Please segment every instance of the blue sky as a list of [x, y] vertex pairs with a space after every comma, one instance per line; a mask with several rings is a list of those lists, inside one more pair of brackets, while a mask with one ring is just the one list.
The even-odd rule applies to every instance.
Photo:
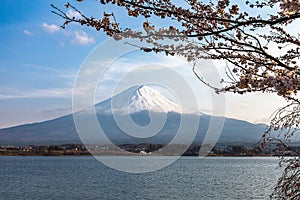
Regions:
[[[0, 127], [7, 127], [25, 123], [41, 121], [63, 115], [71, 112], [73, 86], [77, 72], [85, 59], [93, 49], [107, 38], [104, 34], [78, 25], [69, 25], [65, 31], [59, 27], [63, 23], [62, 19], [51, 13], [50, 3], [63, 8], [64, 1], [58, 0], [33, 0], [29, 1], [11, 0], [2, 0], [0, 10], [0, 53]], [[226, 95], [226, 116], [243, 119], [254, 122], [267, 122], [267, 119], [277, 106], [283, 105], [284, 101], [272, 95], [253, 94], [238, 97], [231, 95]], [[116, 62], [116, 66], [126, 68], [142, 62], [148, 64], [152, 62], [156, 64], [160, 62], [166, 65], [172, 65], [190, 80], [198, 94], [201, 110], [209, 112], [208, 97], [204, 94], [207, 89], [193, 76], [190, 66], [180, 67], [184, 64], [173, 58], [167, 58], [163, 56], [155, 57], [151, 62], [152, 54], [135, 53], [124, 57]], [[86, 1], [82, 4], [71, 1], [85, 12], [97, 17], [97, 13], [103, 12], [97, 1]], [[112, 72], [110, 79], [104, 83], [105, 87], [99, 88], [99, 101], [107, 97], [108, 91], [119, 77], [118, 73]], [[120, 22], [127, 22], [135, 29], [140, 26], [139, 20], [128, 20], [120, 10], [106, 7], [118, 14]], [[218, 67], [224, 66], [223, 62], [214, 62]], [[69, 11], [69, 15], [76, 15], [76, 13]], [[123, 72], [120, 67], [119, 73]]]
[[65, 111], [70, 109], [71, 100], [70, 96], [75, 75], [81, 63], [89, 52], [94, 48], [97, 43], [104, 39], [103, 35], [96, 33], [87, 34], [83, 27], [75, 27], [75, 29], [62, 30], [59, 26], [63, 21], [51, 13], [50, 3], [53, 3], [62, 6], [62, 1], [45, 0], [41, 1], [37, 0], [29, 1], [7, 0], [1, 2], [0, 12], [1, 22], [0, 34], [1, 40], [0, 53], [0, 103], [1, 117], [0, 127], [13, 125], [21, 123], [42, 120], [65, 113]]

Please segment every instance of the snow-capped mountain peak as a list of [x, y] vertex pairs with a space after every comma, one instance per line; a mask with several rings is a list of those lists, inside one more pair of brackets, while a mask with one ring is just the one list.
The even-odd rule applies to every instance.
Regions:
[[173, 101], [163, 95], [156, 90], [148, 86], [143, 85], [136, 89], [129, 99], [128, 104], [128, 108], [131, 113], [133, 112], [137, 112], [143, 110], [151, 110], [161, 112], [176, 112], [180, 113], [181, 109], [179, 105]]
[[156, 90], [148, 86], [143, 85], [139, 86], [134, 86], [129, 88], [115, 96], [100, 103], [96, 105], [97, 110], [103, 110], [108, 112], [113, 111], [129, 111], [130, 113], [141, 112], [139, 111], [149, 110], [157, 112], [174, 112], [181, 113], [181, 106], [176, 103], [170, 99], [166, 97]]

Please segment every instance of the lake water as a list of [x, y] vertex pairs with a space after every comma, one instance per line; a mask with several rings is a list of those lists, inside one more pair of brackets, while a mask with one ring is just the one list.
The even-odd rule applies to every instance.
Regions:
[[[281, 173], [281, 168], [278, 167], [278, 159], [270, 157], [210, 157], [203, 159], [192, 157], [183, 157], [171, 165], [158, 171], [139, 174], [132, 174], [118, 171], [108, 168], [92, 157], [0, 157], [0, 199], [93, 199], [120, 199], [124, 200], [139, 199], [186, 199], [258, 199], [267, 199], [277, 179]], [[129, 160], [125, 157], [106, 157], [109, 159], [118, 159], [125, 164]], [[168, 157], [154, 157], [159, 161]], [[130, 159], [138, 159], [141, 157], [133, 157]]]

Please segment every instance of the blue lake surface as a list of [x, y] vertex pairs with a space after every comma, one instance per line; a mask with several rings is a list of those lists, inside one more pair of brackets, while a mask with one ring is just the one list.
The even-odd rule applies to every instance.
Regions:
[[[111, 169], [104, 165], [94, 158], [89, 156], [83, 157], [0, 157], [0, 199], [78, 199], [120, 199], [124, 200], [139, 199], [164, 199], [168, 200], [179, 199], [205, 199], [268, 199], [270, 193], [282, 171], [278, 164], [278, 159], [273, 157], [208, 157], [203, 159], [195, 157], [182, 157], [174, 163], [167, 167], [157, 171], [139, 174], [131, 174]], [[125, 164], [132, 159], [139, 159], [142, 157], [132, 157], [129, 159], [126, 157], [113, 156], [106, 159], [116, 159]], [[155, 161], [159, 162], [168, 157], [155, 157]]]

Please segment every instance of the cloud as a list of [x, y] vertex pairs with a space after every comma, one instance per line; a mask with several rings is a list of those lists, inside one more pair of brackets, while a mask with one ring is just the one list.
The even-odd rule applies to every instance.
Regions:
[[75, 31], [74, 34], [74, 36], [72, 40], [71, 41], [72, 44], [81, 45], [86, 45], [93, 44], [95, 41], [93, 37], [89, 37], [86, 32], [82, 31]]
[[70, 107], [57, 107], [59, 108], [54, 108], [46, 109], [41, 111], [41, 114], [48, 117], [54, 117], [61, 116], [72, 113], [72, 108]]
[[31, 36], [33, 35], [33, 32], [31, 32], [28, 30], [24, 30], [24, 32], [23, 30], [24, 34]]
[[11, 99], [17, 99], [36, 98], [71, 98], [72, 96], [72, 92], [73, 92], [72, 88], [52, 88], [50, 89], [38, 89], [26, 91], [22, 90], [15, 89], [10, 91], [14, 91], [14, 93], [2, 94], [0, 94], [0, 100]]
[[71, 10], [70, 10], [66, 13], [68, 17], [72, 18], [73, 17], [77, 18], [81, 17], [81, 14], [79, 12]]
[[56, 24], [51, 24], [43, 23], [42, 26], [43, 30], [49, 33], [54, 33], [59, 31], [59, 26], [55, 25]]

